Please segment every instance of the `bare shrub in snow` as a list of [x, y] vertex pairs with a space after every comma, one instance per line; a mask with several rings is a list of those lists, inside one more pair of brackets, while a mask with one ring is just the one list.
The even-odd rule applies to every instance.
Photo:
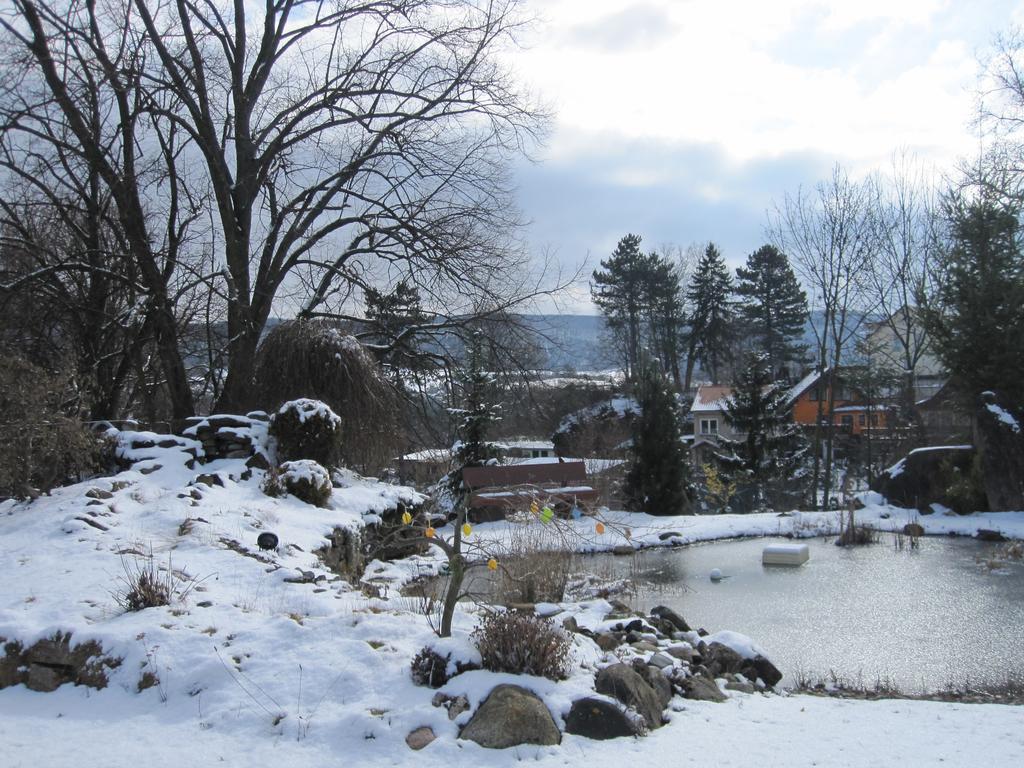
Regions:
[[100, 456], [100, 440], [90, 432], [65, 407], [66, 402], [73, 399], [68, 376], [45, 370], [16, 355], [9, 355], [0, 366], [0, 497], [9, 496], [20, 498], [34, 497], [70, 480], [76, 480], [96, 469]]
[[541, 676], [554, 680], [564, 679], [568, 672], [571, 638], [546, 619], [530, 614], [512, 611], [488, 614], [473, 632], [471, 638], [481, 655], [483, 668], [491, 671]]
[[277, 441], [277, 460], [284, 462], [303, 460], [311, 460], [325, 466], [334, 466], [339, 462], [342, 421], [329, 406], [319, 400], [299, 399], [284, 403], [271, 418], [269, 432]]
[[562, 600], [574, 569], [575, 559], [572, 550], [554, 528], [528, 522], [509, 525], [508, 549], [501, 561], [497, 594], [499, 601], [506, 605], [517, 603], [558, 602]]
[[123, 610], [130, 612], [168, 605], [175, 600], [184, 600], [198, 582], [173, 570], [169, 557], [166, 567], [159, 567], [151, 553], [131, 560], [121, 558], [123, 574], [118, 578], [118, 589], [113, 592], [114, 599]]

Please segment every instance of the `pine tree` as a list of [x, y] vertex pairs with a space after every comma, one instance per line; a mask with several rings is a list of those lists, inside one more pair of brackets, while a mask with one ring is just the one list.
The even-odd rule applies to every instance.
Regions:
[[646, 290], [651, 268], [651, 258], [640, 251], [641, 236], [628, 234], [619, 241], [610, 258], [600, 261], [601, 269], [592, 273], [591, 293], [594, 302], [605, 316], [609, 327], [616, 332], [622, 334], [626, 352], [626, 376], [631, 380], [635, 377], [641, 341], [641, 323], [644, 315]]
[[633, 435], [633, 463], [625, 478], [624, 491], [629, 509], [655, 515], [676, 515], [690, 513], [688, 458], [681, 439], [679, 407], [673, 389], [663, 374], [659, 362], [651, 358], [646, 358], [641, 368], [637, 389], [637, 397], [641, 412], [634, 422]]
[[447, 485], [458, 496], [466, 492], [462, 478], [462, 468], [482, 466], [501, 455], [498, 449], [487, 440], [488, 431], [501, 419], [501, 409], [497, 401], [497, 386], [495, 376], [484, 368], [484, 347], [481, 335], [475, 332], [469, 347], [467, 364], [459, 384], [463, 398], [463, 406], [450, 408], [449, 412], [457, 421], [456, 426], [457, 438], [452, 450], [454, 469], [449, 476]]
[[943, 256], [936, 295], [926, 304], [924, 319], [939, 357], [972, 402], [984, 390], [998, 391], [1017, 405], [1024, 405], [1024, 296], [1024, 256], [1019, 239], [1019, 211], [993, 199], [967, 203], [953, 201], [947, 211], [952, 230], [952, 245]]
[[385, 292], [369, 287], [365, 289], [365, 311], [367, 322], [372, 326], [373, 334], [367, 346], [373, 351], [383, 367], [388, 370], [396, 387], [401, 387], [403, 370], [418, 371], [435, 367], [433, 361], [420, 353], [416, 339], [415, 326], [426, 322], [426, 316], [423, 312], [419, 290], [407, 281], [402, 279], [391, 292]]
[[764, 245], [749, 256], [745, 267], [738, 268], [735, 292], [740, 298], [737, 309], [744, 331], [752, 341], [755, 350], [765, 353], [772, 375], [777, 376], [782, 366], [803, 358], [807, 350], [806, 345], [800, 344], [808, 314], [806, 294], [801, 288], [785, 254], [770, 245]]
[[734, 336], [734, 324], [735, 318], [731, 298], [733, 290], [731, 276], [723, 258], [715, 245], [710, 242], [696, 268], [687, 296], [691, 311], [686, 374], [683, 389], [689, 390], [695, 361], [699, 363], [713, 381], [718, 381], [724, 365], [730, 358], [730, 349]]
[[792, 494], [794, 481], [793, 474], [807, 452], [806, 443], [797, 426], [791, 423], [786, 412], [786, 386], [780, 382], [774, 382], [766, 354], [756, 353], [750, 357], [748, 364], [740, 371], [733, 385], [733, 392], [726, 405], [725, 417], [734, 431], [744, 435], [743, 439], [734, 441], [722, 440], [723, 449], [731, 451], [718, 456], [730, 478], [752, 487], [755, 508], [761, 509], [774, 500], [779, 490], [784, 488]]

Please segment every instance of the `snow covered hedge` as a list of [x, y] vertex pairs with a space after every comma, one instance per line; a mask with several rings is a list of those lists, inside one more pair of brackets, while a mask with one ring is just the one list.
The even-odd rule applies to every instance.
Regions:
[[340, 449], [342, 423], [340, 418], [331, 408], [321, 401], [304, 398], [285, 402], [272, 417], [270, 425], [270, 435], [276, 439], [278, 462], [290, 462], [308, 459], [328, 467], [337, 466]]

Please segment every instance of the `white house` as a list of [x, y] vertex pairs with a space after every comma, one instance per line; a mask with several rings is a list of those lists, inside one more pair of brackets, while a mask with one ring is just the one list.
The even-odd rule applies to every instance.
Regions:
[[901, 307], [886, 319], [869, 324], [864, 346], [884, 366], [899, 372], [907, 370], [907, 352], [905, 347], [909, 347], [912, 358], [916, 358], [912, 366], [914, 381], [915, 399], [919, 401], [929, 398], [938, 393], [948, 378], [948, 374], [932, 352], [929, 338], [923, 329], [917, 309], [913, 307]]
[[732, 428], [725, 416], [727, 403], [732, 394], [732, 388], [725, 385], [701, 385], [697, 389], [690, 411], [693, 419], [694, 431], [691, 454], [695, 466], [699, 466], [707, 461], [709, 453], [717, 451], [721, 444], [721, 438], [735, 440], [743, 436]]

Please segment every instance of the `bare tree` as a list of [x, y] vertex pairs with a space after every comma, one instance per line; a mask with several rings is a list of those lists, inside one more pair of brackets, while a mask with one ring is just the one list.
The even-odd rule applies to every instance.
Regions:
[[820, 485], [826, 505], [832, 492], [834, 413], [838, 369], [871, 307], [865, 287], [873, 244], [870, 185], [853, 181], [837, 164], [830, 179], [819, 183], [811, 191], [799, 189], [794, 197], [788, 194], [769, 216], [768, 234], [774, 245], [793, 258], [795, 268], [809, 294], [818, 363], [823, 378], [819, 385], [818, 412], [814, 431], [813, 486], [815, 495]]
[[870, 263], [870, 291], [882, 316], [881, 322], [891, 335], [892, 345], [880, 351], [882, 362], [891, 364], [901, 375], [901, 407], [903, 418], [915, 424], [919, 432], [923, 427], [915, 406], [918, 368], [928, 351], [929, 338], [917, 303], [931, 294], [931, 267], [940, 239], [938, 232], [939, 213], [934, 191], [921, 166], [903, 152], [894, 156], [891, 175], [874, 177], [874, 204], [875, 246]]
[[[30, 189], [29, 201], [49, 205], [82, 246], [43, 268], [66, 274], [77, 271], [121, 281], [137, 282], [145, 299], [141, 311], [154, 338], [173, 417], [181, 418], [193, 412], [192, 395], [179, 347], [173, 281], [176, 276], [188, 225], [195, 215], [179, 169], [183, 134], [171, 124], [160, 120], [152, 105], [168, 106], [166, 94], [148, 96], [141, 86], [145, 78], [146, 49], [131, 27], [132, 15], [124, 8], [83, 0], [50, 3], [31, 0], [15, 0], [0, 16], [4, 56], [0, 97], [0, 124], [3, 146], [1, 160], [7, 191], [14, 185]], [[135, 274], [122, 274], [116, 264], [100, 264], [103, 258], [94, 227], [102, 214], [117, 220], [118, 249], [129, 255]], [[22, 237], [27, 229], [16, 221], [28, 208], [5, 204], [8, 237]], [[108, 196], [111, 202], [110, 213], [91, 210]], [[88, 210], [84, 225], [74, 219], [83, 205]]]

